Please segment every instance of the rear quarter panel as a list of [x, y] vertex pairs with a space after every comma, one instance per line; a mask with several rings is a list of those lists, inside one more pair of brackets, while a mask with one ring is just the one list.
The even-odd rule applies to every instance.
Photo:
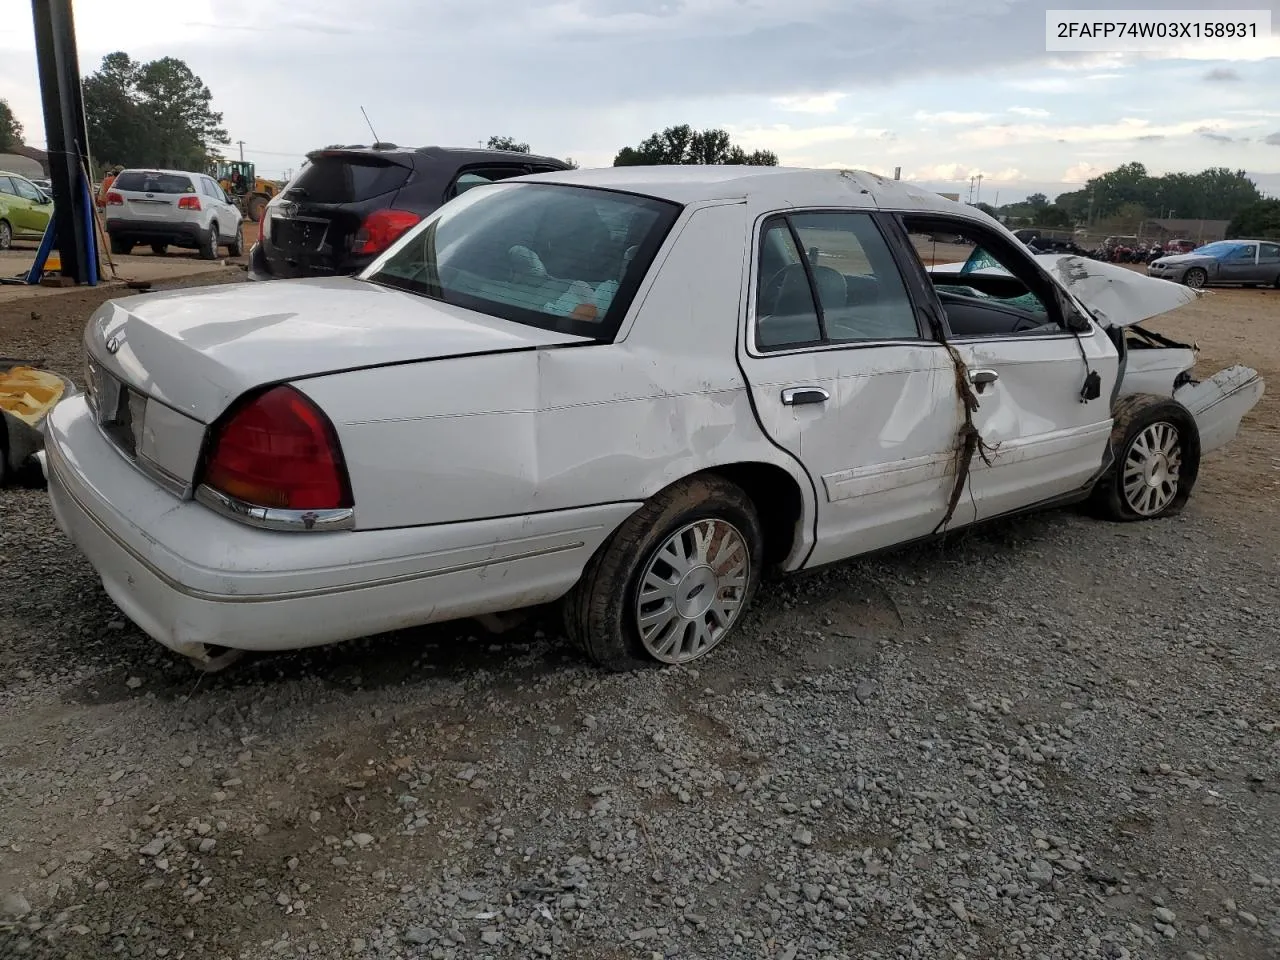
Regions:
[[812, 517], [812, 487], [797, 464], [770, 444], [759, 429], [734, 355], [749, 231], [743, 204], [707, 207], [684, 215], [634, 303], [619, 342], [430, 361], [301, 380], [294, 384], [318, 402], [334, 420], [351, 476], [359, 529], [448, 522], [645, 499], [684, 476], [716, 465], [752, 461], [779, 465], [795, 478]]

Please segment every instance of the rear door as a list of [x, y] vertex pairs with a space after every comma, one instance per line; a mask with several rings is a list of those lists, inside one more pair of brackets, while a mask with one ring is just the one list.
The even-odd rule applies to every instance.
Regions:
[[[740, 359], [761, 423], [772, 440], [801, 461], [814, 483], [818, 502], [816, 546], [807, 563], [811, 566], [929, 535], [944, 518], [952, 485], [950, 479], [959, 421], [953, 366], [944, 346], [925, 335], [916, 306], [874, 213], [848, 210], [769, 215], [757, 228], [754, 274]], [[958, 526], [973, 519], [972, 505], [962, 500], [951, 523]]]
[[[969, 488], [979, 521], [1051, 500], [1080, 489], [1102, 468], [1107, 453], [1112, 423], [1110, 402], [1118, 375], [1118, 354], [1107, 336], [1094, 324], [1078, 336], [1069, 329], [1070, 315], [1079, 313], [1022, 246], [986, 226], [963, 218], [932, 215], [901, 217], [902, 228], [911, 234], [950, 232], [972, 244], [968, 270], [929, 271], [920, 260], [916, 267], [928, 273], [950, 342], [966, 365], [966, 375], [979, 405], [971, 416], [985, 447], [970, 463]], [[1086, 401], [1084, 388], [1090, 373], [1098, 374], [1096, 395]], [[1004, 275], [983, 274], [992, 267], [1003, 268]]]
[[304, 270], [313, 267], [330, 271], [351, 255], [361, 225], [369, 214], [392, 207], [396, 196], [412, 173], [412, 161], [403, 154], [385, 154], [366, 151], [325, 150], [315, 155], [283, 192], [279, 202], [266, 212], [272, 219], [266, 232], [268, 253]]
[[1259, 246], [1259, 255], [1258, 259], [1259, 271], [1258, 281], [1264, 283], [1270, 283], [1280, 289], [1280, 244], [1263, 242]]

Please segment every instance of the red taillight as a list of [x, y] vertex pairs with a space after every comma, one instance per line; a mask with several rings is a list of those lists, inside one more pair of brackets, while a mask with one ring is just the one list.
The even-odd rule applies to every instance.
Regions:
[[124, 201], [123, 195], [115, 191], [107, 191], [106, 200], [107, 205], [122, 205]]
[[381, 253], [389, 247], [401, 236], [422, 219], [419, 215], [408, 211], [389, 209], [375, 212], [366, 217], [356, 235], [352, 251], [356, 255], [371, 255]]
[[194, 195], [185, 195], [179, 198], [178, 205], [178, 209], [186, 209], [198, 211], [202, 209], [199, 197]]
[[352, 496], [335, 431], [325, 414], [301, 392], [287, 385], [274, 387], [234, 410], [229, 419], [217, 430], [204, 473], [203, 483], [226, 495], [262, 507], [297, 510], [320, 510], [352, 507]]

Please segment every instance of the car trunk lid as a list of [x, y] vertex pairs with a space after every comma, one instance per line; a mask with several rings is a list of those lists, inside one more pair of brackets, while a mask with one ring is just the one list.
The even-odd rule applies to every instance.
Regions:
[[110, 188], [122, 197], [121, 214], [128, 219], [175, 219], [181, 199], [185, 196], [198, 196], [191, 178], [182, 175], [145, 171], [125, 171], [118, 176]]
[[583, 338], [506, 321], [352, 278], [335, 277], [166, 291], [110, 301], [95, 312], [86, 330], [86, 352], [101, 373], [130, 391], [152, 399], [184, 417], [203, 424], [214, 421], [238, 396], [255, 387], [345, 370], [450, 357], [587, 342]]

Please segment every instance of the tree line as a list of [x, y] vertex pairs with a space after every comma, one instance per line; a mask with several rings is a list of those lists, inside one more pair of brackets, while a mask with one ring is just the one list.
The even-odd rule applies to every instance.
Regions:
[[[83, 96], [93, 161], [103, 170], [116, 165], [203, 169], [231, 142], [220, 112], [214, 110], [212, 92], [184, 61], [170, 56], [147, 62], [136, 61], [123, 51], [104, 56], [100, 68], [83, 79]], [[1266, 201], [1245, 171], [1225, 168], [1151, 176], [1143, 164], [1134, 161], [1092, 178], [1080, 189], [1060, 194], [1051, 202], [1044, 193], [1035, 193], [1021, 201], [996, 208], [982, 202], [974, 205], [1003, 220], [1048, 228], [1070, 228], [1079, 224], [1134, 223], [1153, 218], [1232, 220], [1232, 229], [1256, 236], [1280, 234], [1280, 201]], [[654, 132], [636, 145], [622, 147], [614, 157], [613, 166], [723, 164], [777, 166], [779, 157], [769, 150], [746, 151], [723, 128], [696, 129], [685, 123]], [[0, 99], [0, 153], [22, 143], [22, 126], [4, 100]], [[530, 144], [508, 136], [490, 136], [487, 147], [531, 154]]]

